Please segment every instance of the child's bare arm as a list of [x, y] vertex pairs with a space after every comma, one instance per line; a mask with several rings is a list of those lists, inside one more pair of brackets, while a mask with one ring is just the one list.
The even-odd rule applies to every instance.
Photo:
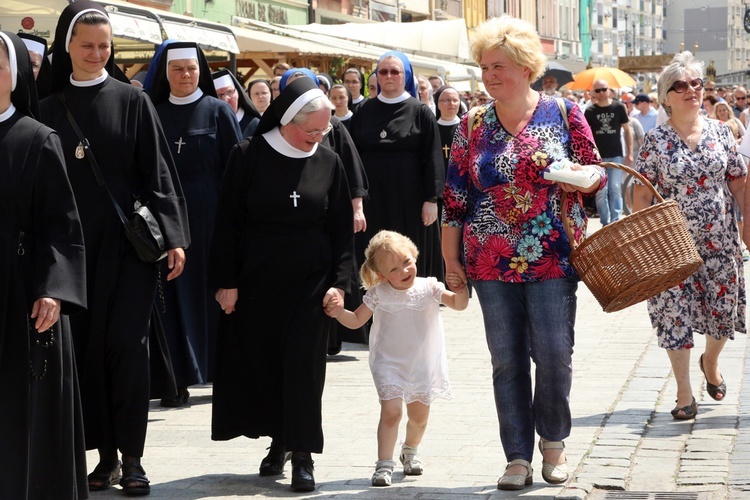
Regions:
[[468, 288], [464, 287], [463, 289], [456, 292], [452, 292], [448, 290], [444, 291], [442, 295], [441, 302], [448, 307], [455, 310], [461, 311], [466, 309], [469, 301]]
[[372, 316], [372, 311], [365, 304], [361, 304], [354, 312], [344, 309], [341, 313], [335, 317], [341, 324], [350, 329], [357, 329], [366, 323]]

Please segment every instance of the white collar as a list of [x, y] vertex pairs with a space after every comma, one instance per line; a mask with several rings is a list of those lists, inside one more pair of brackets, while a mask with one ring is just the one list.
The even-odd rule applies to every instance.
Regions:
[[341, 117], [336, 117], [340, 120], [338, 121], [342, 121], [349, 120], [353, 115], [353, 113], [350, 109], [345, 116]]
[[245, 113], [244, 109], [242, 107], [238, 107], [238, 110], [235, 115], [238, 122], [241, 122], [242, 118], [244, 117]]
[[402, 102], [406, 100], [412, 96], [408, 92], [404, 91], [400, 96], [393, 98], [388, 98], [379, 93], [376, 98], [383, 102], [389, 104], [394, 104]]
[[0, 114], [0, 122], [4, 122], [12, 117], [16, 110], [16, 109], [12, 103], [11, 103], [7, 110]]
[[83, 88], [84, 87], [90, 87], [95, 86], [102, 83], [106, 80], [108, 76], [108, 72], [105, 70], [101, 70], [104, 72], [100, 76], [92, 80], [80, 81], [74, 80], [72, 73], [70, 76], [70, 83], [74, 86]]
[[189, 95], [184, 97], [177, 97], [170, 93], [169, 98], [169, 102], [176, 105], [185, 105], [190, 104], [198, 100], [203, 96], [203, 93], [199, 86], [196, 91]]
[[357, 98], [352, 100], [353, 105], [354, 104], [357, 104], [363, 101], [366, 98], [362, 95], [361, 95]]
[[290, 145], [282, 135], [279, 127], [276, 127], [261, 135], [275, 151], [289, 158], [307, 158], [312, 156], [317, 150], [318, 143], [315, 144], [311, 151], [308, 152], [300, 150]]
[[452, 120], [448, 121], [447, 121], [442, 118], [438, 119], [437, 122], [439, 125], [443, 125], [447, 126], [454, 125], [460, 123], [460, 118], [456, 115]]

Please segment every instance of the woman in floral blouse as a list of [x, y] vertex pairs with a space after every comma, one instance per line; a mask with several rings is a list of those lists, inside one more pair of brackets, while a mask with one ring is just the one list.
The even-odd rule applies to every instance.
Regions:
[[[483, 84], [494, 100], [478, 108], [470, 125], [471, 113], [463, 118], [454, 139], [444, 195], [443, 252], [447, 272], [456, 272], [475, 287], [483, 312], [487, 340], [492, 359], [494, 395], [500, 426], [500, 436], [508, 464], [497, 486], [501, 489], [522, 489], [532, 483], [531, 461], [534, 452], [535, 430], [540, 436], [539, 448], [543, 456], [543, 478], [552, 484], [568, 480], [563, 441], [571, 432], [569, 397], [572, 380], [572, 360], [578, 277], [568, 259], [572, 248], [561, 219], [561, 210], [567, 211], [576, 240], [585, 233], [586, 217], [579, 193], [593, 194], [606, 183], [606, 173], [596, 165], [602, 179], [585, 190], [543, 179], [543, 170], [555, 160], [568, 159], [582, 166], [600, 162], [591, 131], [579, 107], [570, 101], [564, 100], [568, 125], [555, 99], [532, 90], [530, 86], [544, 71], [546, 62], [538, 35], [531, 24], [508, 16], [487, 20], [473, 33], [472, 52], [481, 69]], [[536, 391], [532, 394], [531, 359], [536, 363]], [[563, 190], [569, 192], [565, 202], [561, 201]]]
[[[655, 128], [646, 135], [635, 166], [656, 188], [663, 197], [673, 199], [679, 204], [704, 265], [682, 283], [648, 300], [648, 310], [653, 327], [657, 330], [659, 345], [667, 350], [677, 384], [677, 399], [672, 414], [675, 419], [693, 419], [698, 412], [689, 377], [690, 350], [694, 347], [693, 336], [696, 332], [705, 335], [705, 350], [699, 359], [699, 366], [705, 375], [707, 392], [715, 400], [722, 400], [726, 394], [726, 385], [718, 366], [718, 358], [727, 340], [734, 338], [735, 331], [744, 333], [746, 329], [745, 311], [746, 300], [740, 237], [732, 204], [733, 197], [742, 209], [747, 169], [736, 149], [737, 145], [730, 129], [721, 122], [703, 118], [699, 111], [703, 98], [702, 63], [697, 62], [690, 52], [682, 52], [664, 69], [658, 83], [660, 102], [669, 115], [669, 121]], [[633, 211], [650, 206], [653, 196], [647, 187], [635, 185]]]

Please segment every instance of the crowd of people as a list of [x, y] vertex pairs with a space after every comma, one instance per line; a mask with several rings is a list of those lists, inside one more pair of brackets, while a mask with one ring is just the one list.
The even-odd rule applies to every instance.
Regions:
[[[573, 422], [570, 408], [578, 278], [570, 253], [586, 236], [587, 216], [594, 206], [604, 226], [652, 204], [651, 191], [619, 169], [599, 166], [604, 161], [630, 165], [680, 206], [705, 265], [681, 284], [648, 299], [648, 313], [678, 381], [674, 419], [692, 419], [698, 411], [688, 373], [695, 332], [707, 337], [699, 362], [709, 395], [720, 402], [728, 392], [718, 362], [726, 341], [746, 331], [742, 240], [750, 241], [750, 228], [744, 227], [746, 163], [736, 151], [749, 117], [746, 88], [723, 89], [704, 79], [701, 65], [690, 53], [679, 53], [660, 75], [657, 94], [618, 92], [604, 79], [582, 94], [558, 90], [555, 80], [543, 76], [548, 61], [533, 25], [506, 15], [485, 21], [472, 32], [472, 55], [481, 68], [484, 90], [463, 93], [436, 75], [417, 76], [407, 56], [395, 50], [382, 54], [370, 75], [352, 67], [335, 76], [278, 63], [269, 78], [243, 82], [226, 68], [213, 73], [198, 44], [168, 40], [156, 51], [142, 85], [130, 82], [114, 63], [111, 26], [106, 9], [88, 0], [66, 6], [57, 25], [51, 65], [43, 39], [0, 32], [0, 235], [3, 271], [0, 286], [0, 393], [18, 404], [0, 406], [2, 461], [9, 479], [0, 482], [0, 498], [77, 499], [118, 484], [127, 495], [148, 495], [152, 487], [143, 465], [150, 399], [170, 408], [189, 404], [189, 386], [212, 383], [212, 440], [271, 437], [271, 444], [257, 471], [263, 476], [281, 475], [291, 459], [291, 489], [302, 492], [316, 489], [313, 454], [323, 453], [322, 397], [328, 356], [339, 353], [343, 341], [369, 343], [371, 369], [379, 400], [378, 455], [371, 482], [376, 487], [392, 485], [399, 423], [406, 407], [406, 437], [398, 455], [405, 475], [420, 475], [425, 468], [418, 454], [434, 399], [452, 399], [439, 306], [463, 310], [474, 292], [482, 309], [501, 442], [507, 463], [496, 484], [500, 490], [521, 490], [533, 483], [532, 457], [538, 448], [545, 482], [561, 485], [570, 478], [564, 446]], [[138, 257], [121, 218], [146, 205], [161, 233], [162, 258], [155, 262]], [[585, 187], [545, 179], [543, 171], [554, 162], [567, 160], [596, 179]], [[99, 460], [89, 473], [85, 450], [98, 450]]]

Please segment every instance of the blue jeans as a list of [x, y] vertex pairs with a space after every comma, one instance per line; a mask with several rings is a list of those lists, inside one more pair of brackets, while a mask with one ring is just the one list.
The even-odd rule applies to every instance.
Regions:
[[[596, 204], [602, 226], [604, 226], [619, 219], [622, 213], [623, 205], [622, 191], [621, 187], [624, 171], [610, 167], [609, 166], [606, 171], [608, 177], [607, 184], [604, 189], [600, 190], [596, 193]], [[608, 162], [623, 163], [623, 156], [617, 157], [603, 158], [602, 161]]]
[[[488, 347], [491, 355], [494, 394], [500, 429], [501, 442], [508, 462], [517, 459], [532, 460], [534, 449], [535, 431], [546, 440], [560, 441], [570, 436], [571, 416], [569, 398], [572, 382], [572, 361], [578, 280], [574, 278], [561, 278], [541, 282], [509, 283], [494, 281], [472, 280], [482, 309]], [[532, 388], [530, 359], [534, 361], [536, 370], [533, 394]]]

